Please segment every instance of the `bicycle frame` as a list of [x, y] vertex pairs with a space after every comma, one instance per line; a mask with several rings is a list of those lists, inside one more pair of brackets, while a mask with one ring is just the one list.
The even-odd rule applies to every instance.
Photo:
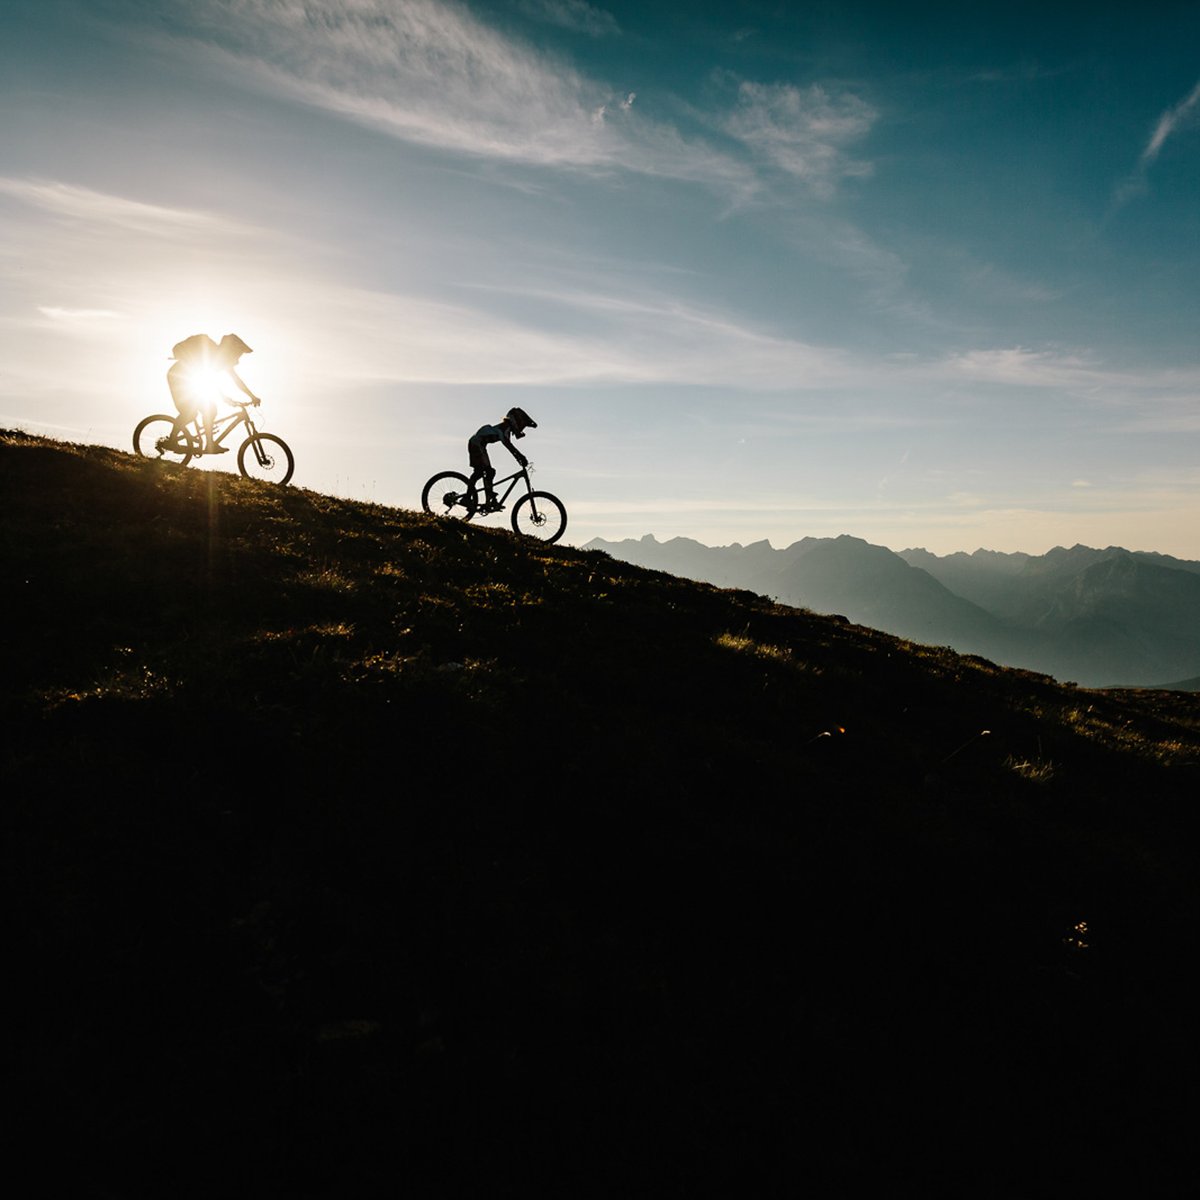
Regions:
[[[531, 468], [527, 466], [518, 468], [513, 474], [492, 480], [493, 490], [497, 492], [497, 504], [502, 507], [506, 505], [509, 498], [520, 482], [524, 482], [533, 514], [538, 518], [537, 495], [533, 489], [529, 473]], [[483, 508], [483, 498], [481, 494], [481, 485], [476, 485], [472, 492], [477, 510]], [[498, 489], [504, 484], [508, 485], [500, 495]]]
[[[528, 492], [532, 493], [532, 485], [530, 480], [528, 467], [519, 468], [512, 475], [493, 480], [493, 490], [497, 489], [506, 482], [509, 486], [504, 490], [503, 495], [497, 495], [498, 504], [504, 505], [520, 480], [524, 481]], [[478, 502], [480, 495], [480, 485], [476, 485], [473, 492], [479, 506]]]
[[[567, 514], [562, 502], [553, 494], [533, 490], [531, 478], [531, 464], [527, 464], [512, 473], [492, 480], [490, 487], [471, 484], [467, 477], [455, 470], [439, 472], [426, 483], [421, 496], [422, 507], [426, 513], [470, 521], [477, 516], [492, 517], [503, 511], [513, 494], [523, 482], [525, 492], [514, 501], [505, 518], [515, 532], [548, 542], [556, 542], [566, 528]], [[495, 503], [488, 503], [484, 491], [495, 495]], [[495, 522], [488, 521], [488, 525], [495, 529]]]
[[133, 441], [134, 450], [140, 457], [184, 465], [193, 459], [209, 454], [222, 454], [232, 448], [224, 445], [236, 431], [245, 427], [245, 436], [236, 452], [237, 469], [242, 476], [285, 484], [290, 481], [295, 463], [291, 448], [278, 435], [259, 431], [245, 403], [225, 397], [225, 402], [235, 410], [225, 415], [212, 414], [210, 444], [203, 413], [193, 414], [188, 420], [159, 413], [148, 415], [135, 427]]
[[[244, 423], [247, 427], [247, 436], [253, 437], [257, 431], [249, 415], [248, 406], [237, 401], [227, 400], [227, 402], [236, 406], [240, 411], [214, 418], [211, 424], [213, 443], [221, 446], [237, 427]], [[191, 431], [200, 443], [204, 446], [203, 429], [200, 415], [198, 414], [183, 427]]]

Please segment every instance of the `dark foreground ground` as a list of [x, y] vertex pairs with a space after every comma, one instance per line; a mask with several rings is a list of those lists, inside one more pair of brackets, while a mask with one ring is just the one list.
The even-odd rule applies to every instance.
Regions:
[[546, 548], [413, 514], [139, 462], [124, 454], [0, 435], [0, 545], [9, 610], [1, 702], [10, 1072], [15, 1155], [96, 1195], [688, 1196], [718, 1192], [1026, 1197], [1190, 1192], [1197, 910], [1196, 849], [1200, 698], [1180, 693], [1095, 693], [565, 548]]

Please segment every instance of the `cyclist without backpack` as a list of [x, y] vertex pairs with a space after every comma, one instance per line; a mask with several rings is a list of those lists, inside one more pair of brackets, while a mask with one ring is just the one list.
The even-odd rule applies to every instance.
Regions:
[[228, 447], [216, 445], [213, 439], [213, 425], [220, 388], [218, 377], [225, 376], [257, 405], [261, 402], [240, 378], [234, 369], [242, 356], [253, 351], [239, 336], [231, 333], [223, 336], [219, 345], [206, 334], [192, 335], [174, 346], [172, 353], [175, 361], [167, 372], [167, 382], [178, 413], [171, 435], [172, 441], [177, 440], [185, 425], [200, 415], [206, 439], [205, 453], [224, 453]]
[[528, 459], [512, 445], [512, 438], [523, 438], [525, 428], [537, 428], [537, 424], [522, 408], [513, 407], [497, 425], [483, 425], [468, 441], [469, 460], [472, 471], [469, 482], [470, 489], [474, 489], [477, 481], [482, 479], [486, 494], [486, 504], [478, 508], [480, 513], [498, 512], [504, 507], [498, 502], [494, 489], [493, 482], [495, 475], [486, 447], [490, 444], [499, 441], [510, 451], [521, 466], [527, 467]]

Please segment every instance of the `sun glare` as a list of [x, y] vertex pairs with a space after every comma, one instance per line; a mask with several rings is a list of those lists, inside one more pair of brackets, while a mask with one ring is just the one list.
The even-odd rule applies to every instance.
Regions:
[[[136, 329], [136, 342], [128, 351], [138, 362], [137, 386], [141, 394], [166, 398], [165, 375], [170, 364], [171, 347], [193, 334], [206, 333], [218, 343], [226, 333], [235, 333], [254, 349], [233, 368], [255, 394], [269, 401], [291, 393], [297, 384], [289, 371], [298, 339], [294, 331], [280, 325], [276, 320], [259, 316], [245, 308], [233, 308], [215, 302], [155, 312], [152, 319], [139, 322]], [[208, 371], [198, 381], [206, 396], [218, 399], [222, 394], [245, 399], [221, 371]]]
[[205, 401], [216, 403], [229, 393], [230, 387], [225, 378], [224, 373], [217, 370], [203, 368], [199, 368], [190, 372], [190, 379], [197, 392]]

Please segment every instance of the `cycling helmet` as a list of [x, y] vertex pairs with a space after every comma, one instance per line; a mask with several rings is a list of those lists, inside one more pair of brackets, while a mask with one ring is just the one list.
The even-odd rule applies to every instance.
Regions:
[[524, 438], [524, 429], [529, 428], [537, 428], [537, 423], [522, 409], [518, 407], [513, 407], [506, 413], [506, 417], [513, 425], [515, 438]]
[[220, 344], [220, 350], [227, 352], [232, 352], [239, 356], [245, 354], [254, 352], [237, 334], [228, 333], [222, 337]]

